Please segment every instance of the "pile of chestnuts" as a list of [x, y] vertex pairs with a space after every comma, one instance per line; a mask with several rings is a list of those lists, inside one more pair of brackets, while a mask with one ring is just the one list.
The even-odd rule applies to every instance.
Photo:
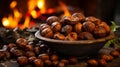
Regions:
[[109, 25], [105, 22], [101, 20], [98, 18], [91, 16], [85, 17], [83, 13], [73, 13], [72, 16], [64, 16], [61, 18], [60, 18], [56, 16], [51, 16], [47, 18], [46, 23], [42, 24], [40, 24], [40, 33], [43, 37], [55, 39], [60, 40], [68, 40], [72, 41], [79, 40], [93, 40], [98, 38], [102, 38], [106, 36], [110, 33], [110, 29]]
[[[77, 58], [79, 57], [71, 56], [62, 56], [58, 54], [54, 51], [52, 51], [49, 49], [50, 48], [41, 42], [43, 41], [41, 41], [37, 43], [32, 42], [28, 42], [26, 39], [22, 38], [18, 38], [16, 41], [16, 43], [10, 43], [7, 45], [5, 45], [3, 49], [5, 50], [1, 51], [0, 52], [0, 60], [5, 60], [5, 59], [9, 60], [15, 58], [13, 59], [17, 59], [16, 60], [20, 67], [21, 66], [26, 66], [30, 65], [30, 67], [67, 67], [67, 66], [79, 64], [81, 61]], [[115, 58], [119, 58], [120, 56], [120, 48], [116, 48], [118, 49], [115, 49], [109, 52], [111, 53], [107, 54], [99, 54], [97, 58], [90, 57], [84, 61], [87, 65], [85, 66], [90, 67], [105, 67], [107, 64], [108, 63], [115, 59]]]

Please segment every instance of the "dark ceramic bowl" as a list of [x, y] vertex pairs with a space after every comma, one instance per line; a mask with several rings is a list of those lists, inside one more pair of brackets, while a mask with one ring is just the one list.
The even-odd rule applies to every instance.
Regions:
[[71, 56], [69, 55], [74, 56], [81, 56], [79, 57], [87, 56], [95, 54], [104, 46], [107, 41], [113, 39], [114, 38], [114, 34], [112, 33], [111, 33], [107, 36], [106, 37], [94, 40], [86, 40], [72, 41], [67, 41], [59, 40], [51, 39], [43, 37], [40, 35], [40, 31], [37, 31], [35, 34], [35, 36], [41, 40], [47, 45], [49, 45], [47, 46], [51, 48], [50, 49], [55, 51], [60, 54], [68, 56], [67, 55]]

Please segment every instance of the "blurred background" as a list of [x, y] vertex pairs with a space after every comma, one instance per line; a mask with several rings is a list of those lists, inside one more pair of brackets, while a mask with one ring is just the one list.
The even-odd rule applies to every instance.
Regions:
[[65, 15], [69, 16], [70, 15], [75, 12], [81, 12], [85, 14], [85, 16], [94, 16], [99, 18], [104, 21], [106, 21], [109, 25], [111, 24], [110, 21], [115, 21], [116, 23], [116, 24], [120, 25], [120, 0], [0, 0], [0, 26], [2, 26], [10, 28], [15, 28], [16, 26], [20, 26], [21, 28], [33, 26], [37, 23], [40, 23], [38, 22], [46, 20], [46, 18], [52, 15], [60, 16]]

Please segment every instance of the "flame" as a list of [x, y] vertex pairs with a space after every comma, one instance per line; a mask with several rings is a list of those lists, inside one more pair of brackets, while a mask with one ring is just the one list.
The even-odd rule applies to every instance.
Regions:
[[38, 0], [37, 5], [38, 8], [40, 9], [41, 13], [46, 13], [45, 2], [45, 0]]
[[8, 19], [7, 17], [4, 17], [2, 20], [2, 22], [3, 26], [7, 28], [15, 28], [18, 24], [18, 22], [17, 24], [18, 20], [13, 18], [12, 15], [9, 15]]
[[64, 16], [71, 16], [70, 12], [68, 11], [70, 10], [68, 10], [66, 5], [60, 1], [59, 2], [59, 3], [64, 12]]
[[17, 4], [17, 2], [16, 1], [12, 1], [10, 4], [10, 8], [15, 8]]

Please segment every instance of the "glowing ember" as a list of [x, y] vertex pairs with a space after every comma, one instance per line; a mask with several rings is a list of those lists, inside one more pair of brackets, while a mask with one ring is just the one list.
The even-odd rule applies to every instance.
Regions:
[[10, 8], [16, 8], [14, 7], [18, 4], [17, 3], [16, 1], [12, 1], [10, 5]]
[[45, 0], [38, 0], [37, 5], [41, 12], [42, 13], [46, 13], [45, 2]]
[[71, 15], [68, 9], [67, 10], [67, 6], [63, 3], [59, 1], [59, 3], [64, 12], [64, 16], [71, 16]]

